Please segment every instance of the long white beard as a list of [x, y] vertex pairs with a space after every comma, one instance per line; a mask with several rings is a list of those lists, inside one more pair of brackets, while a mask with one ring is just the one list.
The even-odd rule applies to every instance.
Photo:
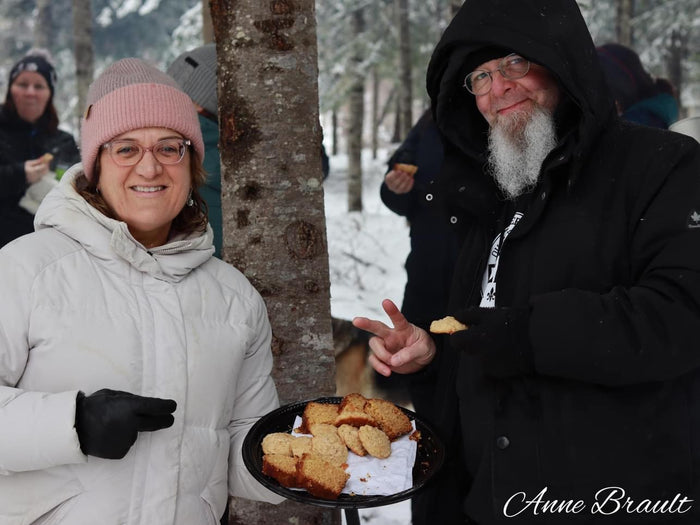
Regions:
[[488, 170], [506, 196], [512, 199], [533, 188], [538, 181], [542, 163], [548, 154], [557, 144], [556, 131], [553, 116], [541, 107], [535, 107], [531, 113], [517, 112], [507, 117], [500, 118], [489, 131], [488, 144], [489, 151], [488, 160]]

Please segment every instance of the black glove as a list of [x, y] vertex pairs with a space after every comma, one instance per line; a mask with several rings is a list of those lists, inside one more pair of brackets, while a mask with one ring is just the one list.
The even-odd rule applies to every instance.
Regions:
[[102, 389], [87, 397], [80, 391], [76, 401], [76, 414], [75, 427], [79, 438], [81, 449], [84, 454], [109, 459], [120, 459], [124, 457], [136, 440], [138, 431], [153, 431], [169, 427], [174, 423], [173, 413], [176, 408], [176, 401], [140, 396], [125, 392], [106, 389]]
[[495, 377], [504, 378], [534, 372], [534, 358], [528, 332], [529, 308], [512, 308], [504, 307], [490, 308], [472, 307], [454, 314], [455, 318], [468, 326], [467, 330], [456, 332], [450, 336], [450, 344], [454, 348], [480, 357], [486, 374]]

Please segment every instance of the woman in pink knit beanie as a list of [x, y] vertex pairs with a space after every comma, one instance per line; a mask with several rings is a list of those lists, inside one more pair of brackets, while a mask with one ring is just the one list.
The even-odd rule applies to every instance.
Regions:
[[[120, 215], [134, 235], [148, 247], [164, 244], [170, 232], [171, 221], [175, 220], [175, 225], [179, 231], [189, 233], [206, 227], [206, 217], [202, 200], [197, 190], [207, 177], [202, 168], [204, 146], [197, 116], [188, 97], [171, 77], [138, 59], [128, 58], [119, 61], [107, 68], [90, 87], [81, 130], [81, 154], [84, 176], [77, 179], [79, 192], [89, 203], [108, 216]], [[113, 166], [121, 173], [124, 167], [132, 167], [134, 172], [156, 169], [167, 175], [177, 175], [186, 170], [192, 176], [188, 181], [172, 177], [170, 185], [141, 184], [143, 176], [136, 173], [123, 192], [110, 191], [111, 186], [100, 180], [105, 178], [101, 172], [107, 168], [110, 180]], [[154, 139], [173, 138], [176, 142], [165, 144], [178, 149], [178, 156], [174, 156], [175, 164], [168, 164], [166, 158], [159, 158], [157, 149], [147, 156], [143, 148], [152, 144], [140, 144], [140, 149], [132, 149], [129, 145], [137, 146], [136, 134], [143, 134], [145, 129], [159, 129], [148, 134]], [[136, 215], [150, 210], [146, 224], [134, 224]], [[143, 231], [139, 228], [158, 229], [154, 232]]]
[[202, 166], [204, 148], [198, 120], [190, 99], [169, 76], [139, 59], [127, 58], [110, 65], [91, 85], [81, 131], [81, 163], [70, 168], [36, 213], [36, 231], [0, 249], [0, 417], [0, 523], [94, 525], [218, 525], [231, 496], [279, 503], [283, 499], [259, 484], [242, 463], [242, 447], [245, 436], [258, 418], [280, 406], [272, 376], [271, 330], [262, 298], [239, 270], [213, 256], [213, 237], [197, 187], [206, 179]]

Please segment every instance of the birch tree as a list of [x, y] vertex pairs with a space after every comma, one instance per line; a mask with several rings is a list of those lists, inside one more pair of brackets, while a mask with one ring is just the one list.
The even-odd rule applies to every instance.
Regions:
[[[222, 166], [222, 197], [224, 237], [224, 258], [242, 271], [265, 298], [273, 331], [274, 376], [282, 403], [294, 402], [334, 393], [334, 357], [331, 329], [329, 279], [320, 151], [321, 134], [318, 117], [317, 56], [313, 0], [272, 0], [266, 3], [255, 0], [212, 0], [211, 9], [218, 60], [220, 147]], [[230, 523], [265, 524], [275, 523], [340, 523], [339, 512], [290, 502], [275, 506], [237, 499], [230, 507]]]

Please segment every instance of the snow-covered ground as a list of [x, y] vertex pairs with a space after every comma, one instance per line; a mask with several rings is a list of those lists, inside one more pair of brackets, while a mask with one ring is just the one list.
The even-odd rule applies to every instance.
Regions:
[[[354, 316], [365, 316], [389, 321], [381, 306], [383, 298], [390, 298], [400, 306], [406, 279], [404, 264], [409, 248], [408, 226], [405, 219], [396, 215], [383, 205], [379, 197], [379, 188], [386, 170], [387, 150], [378, 151], [377, 159], [372, 159], [369, 150], [363, 153], [363, 212], [347, 212], [347, 156], [339, 155], [330, 157], [330, 173], [324, 184], [325, 202], [331, 283], [331, 310], [334, 317], [351, 320]], [[390, 506], [361, 509], [359, 515], [361, 524], [380, 525], [407, 525], [411, 524], [410, 499]], [[345, 525], [345, 515], [343, 511], [342, 516]]]
[[379, 150], [376, 160], [371, 158], [371, 152], [365, 150], [363, 157], [363, 212], [348, 212], [347, 195], [347, 155], [339, 155], [330, 157], [330, 173], [324, 184], [325, 203], [331, 284], [331, 310], [334, 317], [348, 319], [358, 316], [386, 318], [381, 306], [383, 298], [390, 298], [400, 306], [406, 277], [404, 264], [409, 248], [408, 226], [405, 219], [391, 212], [380, 200], [379, 190], [386, 168], [387, 150]]

